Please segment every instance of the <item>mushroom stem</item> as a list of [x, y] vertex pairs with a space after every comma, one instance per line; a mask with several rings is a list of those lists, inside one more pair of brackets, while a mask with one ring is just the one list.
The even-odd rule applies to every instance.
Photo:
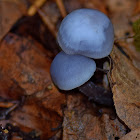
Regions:
[[89, 100], [93, 100], [94, 102], [98, 104], [103, 105], [110, 107], [112, 107], [114, 105], [113, 98], [112, 99], [113, 95], [112, 92], [107, 91], [106, 89], [100, 86], [95, 85], [93, 82], [89, 81], [87, 82], [83, 85], [78, 88], [80, 92], [81, 92], [88, 97], [89, 97]]

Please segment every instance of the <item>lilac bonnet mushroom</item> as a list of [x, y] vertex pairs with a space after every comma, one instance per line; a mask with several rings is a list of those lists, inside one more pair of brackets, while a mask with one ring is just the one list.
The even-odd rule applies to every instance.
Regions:
[[65, 53], [70, 54], [77, 54], [96, 59], [102, 58], [108, 56], [112, 50], [114, 41], [114, 31], [113, 26], [109, 18], [103, 13], [97, 10], [91, 9], [79, 9], [72, 12], [65, 17], [62, 22], [59, 29], [57, 38], [60, 46]]
[[82, 85], [90, 79], [93, 75], [96, 69], [96, 65], [94, 61], [94, 60], [91, 59], [84, 56], [78, 55], [69, 55], [63, 52], [63, 51], [59, 53], [58, 53], [54, 59], [51, 65], [50, 71], [52, 79], [54, 83], [59, 89], [64, 90], [70, 90], [78, 87]]
[[59, 89], [64, 90], [71, 90], [77, 88], [78, 88], [80, 92], [89, 97], [89, 100], [93, 100], [96, 103], [107, 106], [112, 106], [113, 104], [112, 93], [109, 92], [103, 88], [94, 84], [94, 83], [90, 81], [90, 78], [93, 76], [96, 69], [96, 66], [95, 61], [87, 57], [79, 55], [69, 55], [63, 52], [63, 51], [59, 53], [58, 53], [54, 59], [51, 65], [50, 71], [52, 79], [54, 83]]

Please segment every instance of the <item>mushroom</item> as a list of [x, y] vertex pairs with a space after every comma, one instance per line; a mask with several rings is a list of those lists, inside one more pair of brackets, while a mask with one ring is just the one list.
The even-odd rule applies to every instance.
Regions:
[[[108, 106], [112, 106], [113, 104], [112, 94], [106, 90], [90, 82], [87, 82], [93, 75], [96, 69], [96, 65], [93, 59], [89, 59], [92, 58], [97, 59], [105, 57], [109, 55], [113, 47], [114, 39], [114, 31], [113, 26], [111, 22], [107, 16], [101, 12], [97, 10], [89, 9], [80, 9], [74, 11], [65, 17], [61, 24], [59, 29], [57, 38], [59, 44], [63, 51], [58, 54], [54, 59], [51, 65], [50, 73], [53, 81], [58, 88], [62, 90], [70, 90], [78, 87], [79, 91], [80, 91], [91, 99], [96, 103]], [[92, 92], [94, 94], [91, 96]]]
[[59, 29], [57, 39], [60, 46], [65, 53], [70, 54], [77, 54], [92, 58], [97, 59], [105, 57], [109, 55], [113, 47], [114, 39], [114, 31], [113, 26], [111, 22], [107, 16], [103, 13], [97, 10], [89, 9], [79, 9], [72, 12], [65, 17], [62, 22]]
[[112, 94], [113, 93], [109, 92], [102, 87], [96, 85], [92, 82], [90, 80], [91, 77], [93, 76], [96, 69], [96, 66], [95, 61], [87, 57], [79, 55], [71, 55], [67, 54], [62, 51], [61, 52], [57, 54], [53, 61], [51, 65], [50, 71], [52, 79], [54, 83], [59, 89], [64, 90], [71, 90], [76, 88], [85, 95], [91, 100], [98, 104], [108, 106], [113, 106]]
[[50, 71], [52, 79], [56, 86], [58, 86], [59, 89], [64, 90], [70, 90], [78, 87], [82, 85], [90, 79], [93, 75], [96, 69], [96, 65], [94, 61], [94, 60], [91, 59], [84, 56], [78, 55], [69, 55], [65, 53], [63, 51], [59, 53], [58, 53], [54, 59], [51, 65]]

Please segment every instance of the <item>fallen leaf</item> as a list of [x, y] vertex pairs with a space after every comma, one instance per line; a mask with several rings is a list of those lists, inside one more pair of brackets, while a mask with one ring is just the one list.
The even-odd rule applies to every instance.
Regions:
[[126, 33], [126, 32], [133, 33], [132, 30], [132, 28], [130, 23], [132, 22], [131, 19], [132, 13], [133, 15], [133, 10], [136, 5], [137, 0], [132, 0], [134, 1], [130, 0], [109, 0], [105, 3], [107, 3], [109, 11], [110, 11], [111, 19], [112, 22], [114, 27], [115, 35], [118, 38], [124, 37]]
[[[55, 111], [44, 108], [44, 106], [39, 102], [37, 102], [36, 98], [28, 98], [25, 102], [24, 106], [20, 108], [13, 112], [12, 112], [10, 120], [11, 120], [12, 124], [14, 124], [14, 126], [20, 126], [20, 129], [25, 132], [29, 132], [35, 130], [38, 135], [39, 135], [41, 139], [47, 139], [51, 137], [56, 134], [60, 127], [62, 122], [62, 119]], [[57, 130], [52, 130], [55, 129]]]
[[18, 19], [25, 14], [26, 9], [26, 5], [24, 4], [22, 0], [0, 0], [0, 14], [1, 12], [0, 17], [0, 40], [2, 39], [11, 28]]
[[[43, 48], [39, 43], [30, 38], [20, 37], [14, 34], [9, 33], [4, 39], [1, 44], [0, 51], [0, 96], [7, 98], [15, 99], [19, 99], [23, 96], [26, 96], [23, 106], [19, 107], [9, 115], [11, 116], [8, 121], [15, 126], [18, 126], [22, 130], [26, 132], [31, 132], [29, 131], [36, 130], [40, 135], [41, 139], [47, 139], [51, 137], [56, 134], [60, 126], [61, 126], [63, 113], [62, 112], [62, 107], [65, 103], [65, 95], [59, 92], [57, 88], [53, 84], [51, 80], [50, 73], [50, 65], [52, 60], [49, 56], [50, 53]], [[5, 124], [8, 122], [0, 121], [1, 124]]]
[[[137, 14], [138, 17], [136, 18], [133, 13], [134, 8], [138, 5], [138, 1], [136, 0], [110, 0], [106, 1], [108, 8], [110, 12], [111, 21], [112, 21], [114, 28], [115, 35], [116, 39], [119, 43], [122, 48], [123, 46], [123, 50], [124, 48], [126, 53], [127, 51], [132, 60], [134, 65], [138, 68], [140, 69], [140, 53], [136, 51], [136, 47], [134, 46], [133, 39], [134, 34], [133, 30], [132, 25], [140, 16], [140, 14]], [[126, 44], [127, 45], [121, 45], [122, 42]], [[137, 43], [138, 45], [138, 42]]]
[[111, 54], [111, 58], [113, 59], [113, 69], [111, 75], [112, 81], [114, 84], [113, 88], [112, 89], [113, 93], [113, 97], [117, 114], [120, 119], [131, 129], [137, 128], [140, 127], [140, 71], [134, 67], [131, 61], [116, 47], [115, 46]]
[[140, 128], [138, 128], [130, 132], [121, 138], [120, 140], [139, 140], [140, 138]]
[[107, 114], [102, 114], [102, 116], [98, 115], [97, 112], [97, 108], [92, 105], [94, 104], [89, 103], [87, 99], [83, 96], [79, 94], [73, 95], [75, 94], [71, 95], [68, 95], [67, 98], [67, 107], [64, 112], [63, 129], [63, 140], [71, 140], [69, 139], [76, 140], [93, 140], [91, 139], [98, 140], [103, 140], [110, 139], [112, 140], [116, 138], [119, 138], [125, 135], [127, 130], [124, 125], [119, 122], [118, 118], [117, 118], [114, 120], [109, 119], [109, 115]]
[[137, 1], [136, 5], [133, 12], [134, 16], [135, 15], [140, 13], [140, 1], [138, 0]]
[[51, 60], [47, 54], [48, 52], [39, 44], [35, 41], [31, 39], [27, 39], [24, 37], [19, 37], [13, 34], [8, 34], [5, 38], [1, 44], [0, 51], [0, 74], [1, 78], [0, 79], [0, 90], [1, 96], [14, 99], [18, 99], [22, 97], [20, 96], [27, 95], [33, 95], [37, 97], [38, 98], [38, 102], [43, 102], [45, 108], [50, 108], [55, 111], [62, 116], [62, 112], [61, 107], [62, 104], [65, 104], [65, 95], [60, 93], [57, 89], [53, 84], [51, 80], [50, 73], [50, 65], [52, 60]]

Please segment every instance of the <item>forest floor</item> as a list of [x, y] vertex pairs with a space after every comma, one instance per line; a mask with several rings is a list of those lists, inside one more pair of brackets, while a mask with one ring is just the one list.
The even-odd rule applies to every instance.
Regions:
[[[0, 0], [0, 126], [0, 139], [3, 140], [85, 140], [140, 140], [140, 38], [140, 0], [54, 0]], [[52, 82], [50, 74], [50, 66], [53, 59], [60, 50], [60, 48], [57, 42], [57, 32], [61, 22], [66, 15], [76, 9], [80, 9], [81, 8], [87, 8], [98, 9], [107, 15], [113, 23], [115, 34], [115, 40], [113, 49], [109, 57], [99, 60], [95, 60], [98, 68], [103, 69], [108, 69], [108, 73], [97, 70], [94, 75], [89, 81], [92, 82], [106, 90], [112, 94], [114, 105], [103, 105], [88, 99], [91, 99], [91, 95], [82, 93], [77, 89], [69, 91], [61, 91]], [[104, 98], [98, 99], [102, 102]]]

